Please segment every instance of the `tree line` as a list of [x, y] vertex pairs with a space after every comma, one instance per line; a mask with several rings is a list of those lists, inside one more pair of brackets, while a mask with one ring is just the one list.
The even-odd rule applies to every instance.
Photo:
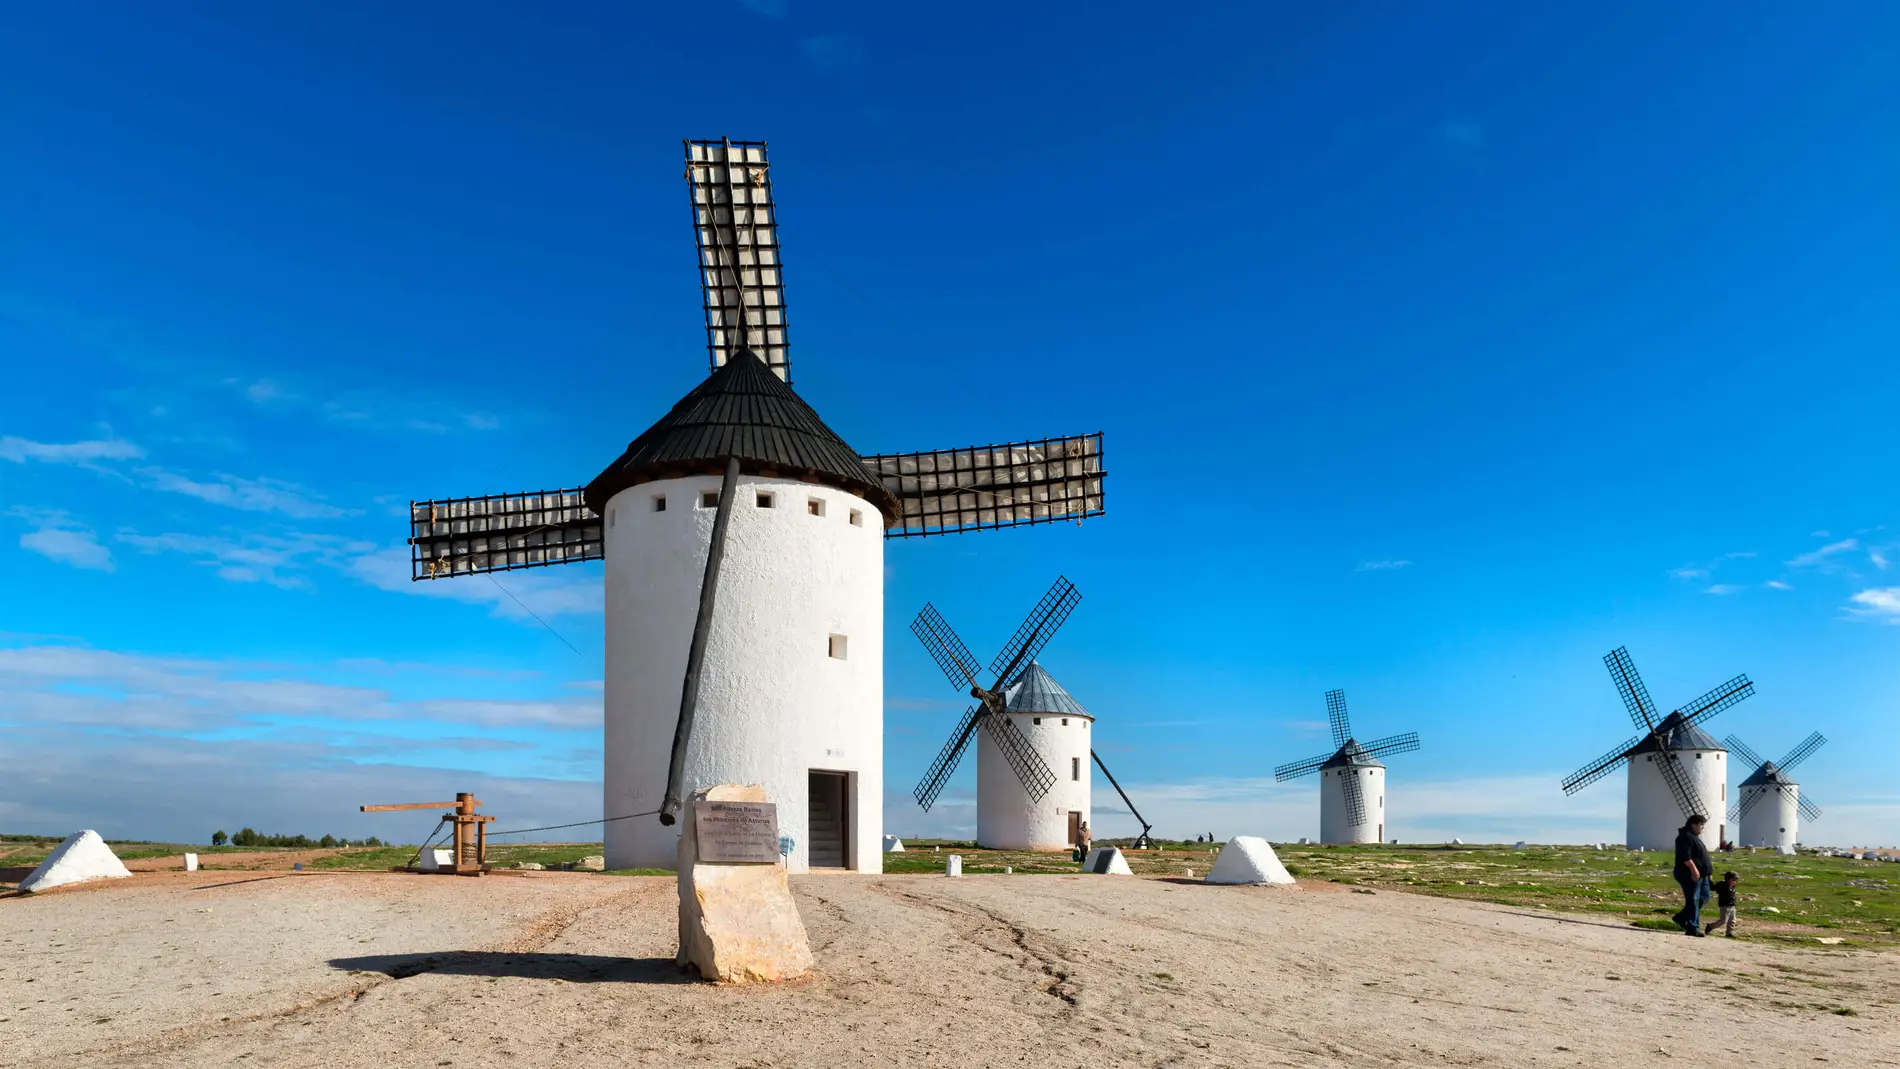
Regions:
[[351, 840], [326, 834], [316, 840], [306, 835], [264, 835], [247, 826], [238, 832], [230, 835], [221, 829], [214, 832], [211, 838], [211, 846], [222, 846], [316, 848], [361, 847], [378, 847], [389, 845], [374, 836], [365, 839]]

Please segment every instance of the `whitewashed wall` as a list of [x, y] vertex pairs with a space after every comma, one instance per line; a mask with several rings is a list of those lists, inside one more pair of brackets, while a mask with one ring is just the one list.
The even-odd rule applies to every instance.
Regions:
[[1750, 795], [1763, 794], [1741, 818], [1738, 836], [1735, 840], [1737, 845], [1792, 849], [1799, 839], [1798, 785], [1789, 785], [1785, 791], [1769, 786], [1743, 787], [1740, 792], [1741, 802], [1747, 803]]
[[[1385, 820], [1386, 768], [1360, 766], [1321, 770], [1321, 843], [1365, 843], [1381, 841]], [[1346, 776], [1356, 775], [1362, 785], [1365, 819], [1363, 824], [1353, 825], [1345, 795]]]
[[979, 729], [976, 743], [978, 790], [978, 843], [985, 848], [1060, 851], [1069, 846], [1068, 813], [1078, 810], [1094, 832], [1091, 813], [1092, 762], [1090, 756], [1093, 718], [1081, 715], [1035, 714], [1008, 714], [1056, 775], [1055, 785], [1038, 801], [1031, 801], [1021, 781], [986, 731]]
[[[797, 841], [788, 863], [792, 872], [808, 869], [808, 770], [852, 772], [849, 863], [864, 872], [881, 872], [882, 803], [883, 518], [871, 503], [844, 491], [782, 479], [742, 476], [737, 488], [686, 773], [685, 790], [721, 783], [762, 784], [778, 807], [781, 832]], [[695, 476], [632, 486], [611, 499], [606, 530], [605, 817], [657, 809], [662, 798], [714, 511], [699, 505], [702, 493], [718, 493], [720, 477]], [[678, 833], [648, 816], [606, 824], [607, 866], [674, 868]], [[846, 636], [845, 658], [831, 658], [827, 642], [833, 634]], [[756, 506], [761, 490], [775, 494], [773, 509]], [[810, 499], [824, 502], [825, 516], [809, 514]], [[667, 510], [654, 512], [653, 500], [664, 494]]]
[[[1677, 832], [1687, 820], [1657, 762], [1664, 755], [1656, 753], [1640, 753], [1628, 762], [1628, 791], [1626, 825], [1626, 845], [1651, 850], [1673, 850]], [[1699, 809], [1709, 819], [1701, 838], [1713, 850], [1727, 831], [1725, 796], [1728, 766], [1726, 750], [1677, 750], [1678, 761], [1700, 802]]]

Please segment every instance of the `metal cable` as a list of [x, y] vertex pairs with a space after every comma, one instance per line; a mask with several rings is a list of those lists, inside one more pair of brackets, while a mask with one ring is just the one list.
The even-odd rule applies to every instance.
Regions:
[[640, 817], [657, 815], [659, 810], [573, 823], [502, 831], [490, 831], [485, 834], [490, 838], [503, 835], [523, 834], [530, 832], [566, 829]]

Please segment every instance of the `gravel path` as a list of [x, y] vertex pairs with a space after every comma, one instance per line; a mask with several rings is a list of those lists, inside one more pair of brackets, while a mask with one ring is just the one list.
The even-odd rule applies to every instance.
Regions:
[[1218, 888], [1181, 881], [1092, 877], [803, 877], [793, 880], [820, 969], [811, 979], [774, 987], [722, 988], [684, 980], [672, 964], [676, 920], [671, 880], [550, 874], [475, 880], [378, 874], [141, 876], [106, 890], [0, 901], [0, 1066], [323, 1066], [329, 1068], [465, 1065], [800, 1067], [903, 1066], [1643, 1066], [1721, 1061], [1747, 1066], [1900, 1066], [1900, 959], [1888, 954], [1805, 951], [1724, 939], [1697, 940], [1566, 917], [1394, 893], [1352, 894], [1341, 888]]

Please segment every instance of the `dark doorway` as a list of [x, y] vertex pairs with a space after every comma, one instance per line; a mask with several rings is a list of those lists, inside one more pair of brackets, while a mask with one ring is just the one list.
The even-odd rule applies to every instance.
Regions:
[[810, 868], [847, 868], [849, 836], [846, 773], [810, 771], [808, 786], [808, 854]]
[[1082, 817], [1081, 811], [1072, 809], [1068, 814], [1068, 843], [1072, 848], [1080, 843]]

